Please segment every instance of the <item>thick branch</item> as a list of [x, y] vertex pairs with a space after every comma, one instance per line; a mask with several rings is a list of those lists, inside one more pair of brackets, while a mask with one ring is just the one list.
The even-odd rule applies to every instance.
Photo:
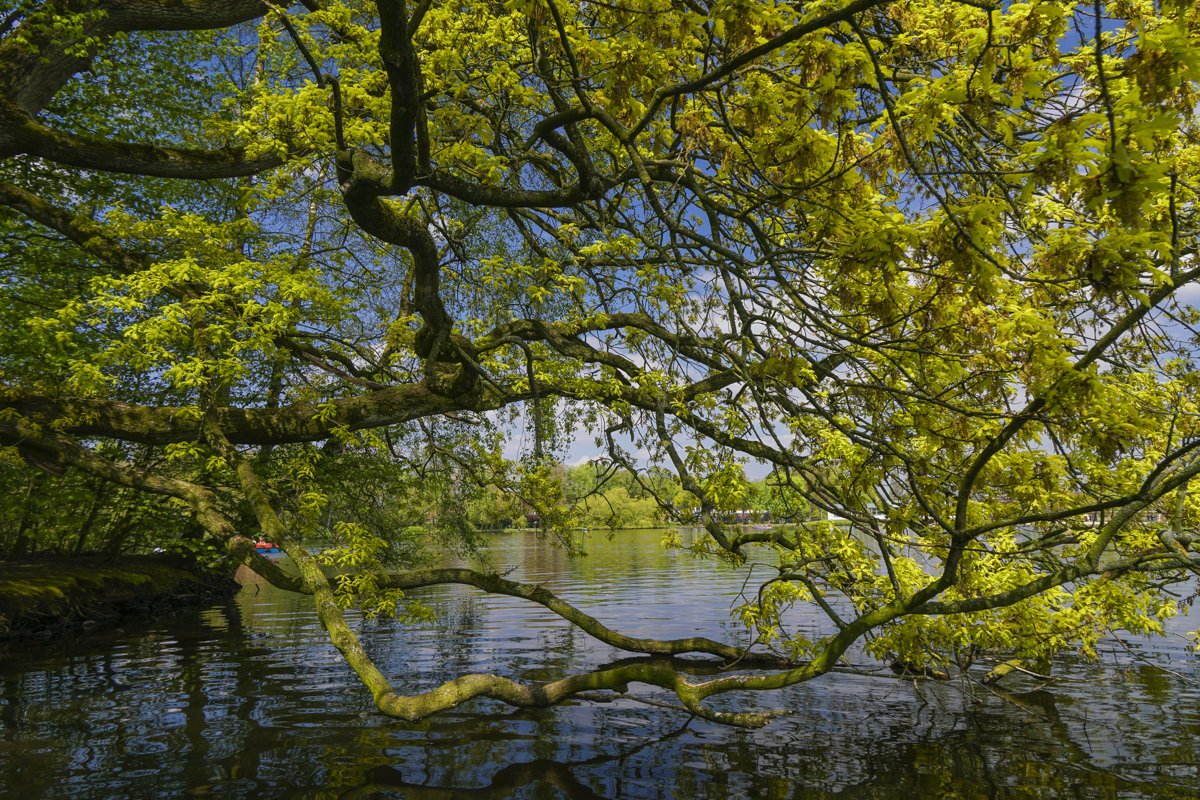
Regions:
[[[484, 387], [475, 395], [449, 397], [435, 393], [423, 384], [408, 384], [329, 401], [324, 407], [302, 404], [276, 408], [220, 408], [212, 411], [232, 443], [262, 445], [318, 441], [328, 438], [335, 427], [353, 430], [376, 428], [430, 416], [462, 411], [488, 411], [528, 398], [528, 394], [501, 395]], [[58, 421], [63, 432], [79, 436], [97, 436], [138, 443], [157, 444], [197, 440], [200, 435], [200, 426], [193, 409], [174, 407], [154, 407], [97, 398], [65, 399], [28, 395], [24, 397], [0, 400], [0, 408], [11, 408], [36, 421]]]
[[511, 581], [498, 576], [463, 568], [440, 568], [404, 573], [390, 576], [388, 586], [395, 588], [405, 589], [444, 584], [461, 584], [473, 586], [491, 594], [500, 594], [526, 599], [540, 604], [572, 623], [602, 642], [627, 651], [666, 656], [694, 653], [705, 653], [736, 661], [747, 666], [788, 666], [788, 661], [769, 654], [747, 653], [743, 649], [702, 637], [667, 640], [650, 639], [630, 637], [609, 629], [594, 618], [564, 601], [542, 586]]
[[77, 135], [54, 130], [41, 124], [12, 104], [0, 101], [0, 158], [20, 154], [44, 158], [58, 164], [115, 173], [174, 178], [211, 179], [248, 176], [257, 174], [282, 164], [284, 159], [275, 152], [248, 158], [245, 148], [236, 146], [214, 150], [197, 150], [123, 142]]
[[139, 254], [131, 252], [108, 238], [102, 228], [88, 217], [75, 215], [68, 211], [51, 204], [34, 194], [14, 185], [0, 182], [0, 204], [14, 209], [30, 219], [58, 232], [120, 272], [129, 273], [145, 267], [148, 260]]

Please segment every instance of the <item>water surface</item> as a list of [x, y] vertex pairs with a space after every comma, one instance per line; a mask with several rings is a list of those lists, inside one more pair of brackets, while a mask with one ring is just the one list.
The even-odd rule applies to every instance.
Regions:
[[[1098, 663], [1060, 658], [1049, 686], [1017, 680], [1010, 691], [996, 692], [961, 682], [916, 684], [892, 678], [833, 675], [780, 692], [713, 699], [720, 708], [790, 709], [793, 713], [758, 731], [728, 729], [625, 697], [607, 703], [573, 702], [546, 710], [517, 710], [483, 699], [415, 726], [382, 717], [320, 628], [308, 599], [251, 582], [231, 600], [121, 631], [0, 653], [0, 794], [10, 797], [607, 798], [1167, 798], [1200, 796], [1200, 666], [1182, 637], [1109, 643]], [[513, 567], [513, 579], [540, 582], [625, 634], [666, 638], [699, 634], [743, 644], [747, 634], [728, 618], [746, 574], [659, 549], [660, 532], [621, 532], [610, 540], [593, 534], [585, 558], [572, 559], [529, 533], [494, 537], [494, 563]], [[440, 587], [420, 593], [439, 613], [436, 623], [413, 627], [354, 619], [370, 655], [399, 690], [420, 691], [465, 672], [488, 671], [526, 681], [551, 679], [625, 658], [535, 604], [460, 587]], [[634, 684], [631, 695], [669, 703], [674, 698], [659, 690]], [[1196, 620], [1176, 619], [1173, 631], [1195, 630]], [[817, 618], [797, 620], [820, 630]]]

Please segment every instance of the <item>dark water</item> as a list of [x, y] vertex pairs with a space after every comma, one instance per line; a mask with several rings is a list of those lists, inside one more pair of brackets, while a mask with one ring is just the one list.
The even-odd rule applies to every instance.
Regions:
[[[515, 711], [492, 701], [477, 701], [418, 726], [382, 718], [320, 629], [306, 599], [251, 584], [229, 602], [117, 633], [0, 654], [0, 795], [5, 797], [612, 798], [1195, 798], [1200, 794], [1200, 664], [1180, 637], [1113, 643], [1097, 664], [1060, 660], [1055, 683], [1033, 691], [994, 693], [979, 687], [836, 674], [779, 693], [721, 698], [720, 705], [795, 710], [762, 730], [744, 732], [690, 719], [683, 713], [622, 699], [609, 703], [575, 702], [555, 709]], [[527, 534], [495, 538], [496, 563], [514, 565], [516, 579], [540, 581], [624, 633], [668, 637], [698, 634], [744, 643], [745, 635], [727, 616], [745, 575], [661, 551], [658, 532], [628, 532], [589, 543], [590, 556], [573, 561]], [[491, 671], [523, 680], [550, 679], [626, 657], [590, 639], [538, 606], [458, 588], [440, 588], [423, 594], [440, 612], [438, 623], [407, 629], [391, 622], [358, 623], [368, 650], [398, 689], [421, 690], [464, 672]], [[633, 695], [669, 701], [660, 691], [634, 684]], [[1195, 617], [1172, 623], [1175, 631], [1196, 630]]]

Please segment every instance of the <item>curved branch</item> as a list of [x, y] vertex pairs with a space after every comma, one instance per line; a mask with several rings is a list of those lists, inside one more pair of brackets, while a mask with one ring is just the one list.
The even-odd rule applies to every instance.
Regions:
[[[381, 427], [445, 413], [495, 410], [506, 403], [529, 399], [529, 393], [505, 395], [485, 388], [474, 394], [449, 397], [436, 393], [424, 384], [408, 384], [330, 401], [322, 406], [302, 404], [273, 408], [219, 408], [212, 412], [232, 443], [263, 445], [319, 441], [328, 438], [336, 427], [357, 430]], [[10, 408], [35, 421], [57, 421], [63, 432], [79, 436], [97, 436], [145, 444], [165, 444], [199, 439], [201, 427], [192, 408], [146, 406], [99, 398], [58, 398], [36, 395], [0, 399], [0, 408]]]
[[0, 204], [16, 210], [29, 219], [61, 234], [87, 252], [95, 256], [120, 272], [131, 273], [147, 266], [149, 259], [143, 255], [129, 250], [114, 242], [94, 220], [51, 204], [34, 194], [20, 187], [6, 183], [0, 183]]
[[284, 163], [284, 158], [274, 152], [250, 158], [244, 147], [236, 146], [214, 150], [188, 149], [117, 141], [77, 135], [55, 130], [41, 124], [11, 103], [0, 100], [0, 158], [21, 154], [45, 158], [57, 164], [107, 172], [170, 178], [213, 179], [256, 175]]
[[581, 692], [607, 689], [624, 693], [631, 682], [639, 682], [673, 690], [686, 709], [697, 716], [710, 721], [739, 727], [756, 728], [766, 725], [772, 718], [786, 712], [751, 713], [715, 711], [701, 704], [703, 698], [715, 693], [740, 688], [737, 684], [729, 684], [725, 690], [709, 683], [692, 685], [670, 664], [649, 662], [638, 664], [628, 664], [609, 669], [575, 675], [544, 684], [522, 684], [504, 677], [488, 674], [470, 674], [451, 680], [432, 690], [418, 695], [404, 696], [389, 691], [376, 696], [376, 704], [384, 713], [410, 721], [418, 721], [478, 697], [488, 697], [518, 707], [546, 707], [562, 702]]
[[436, 170], [431, 174], [417, 179], [416, 184], [442, 192], [469, 203], [498, 208], [549, 208], [570, 206], [590, 200], [594, 201], [602, 198], [609, 188], [620, 183], [626, 177], [591, 180], [587, 185], [575, 181], [560, 188], [539, 190], [495, 187], [469, 182], [443, 170]]
[[498, 576], [464, 568], [437, 568], [403, 573], [389, 576], [387, 585], [392, 588], [407, 589], [446, 584], [470, 585], [492, 594], [501, 594], [529, 600], [547, 608], [602, 642], [627, 651], [660, 656], [670, 656], [688, 653], [705, 653], [731, 660], [738, 659], [744, 665], [780, 667], [791, 666], [786, 660], [770, 654], [746, 653], [743, 649], [702, 637], [662, 640], [631, 637], [609, 629], [594, 618], [571, 605], [540, 585], [515, 582]]

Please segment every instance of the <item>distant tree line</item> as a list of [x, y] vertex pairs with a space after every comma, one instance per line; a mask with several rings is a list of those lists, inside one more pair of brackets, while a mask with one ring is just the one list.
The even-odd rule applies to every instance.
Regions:
[[[573, 466], [558, 465], [550, 471], [551, 480], [559, 486], [560, 523], [564, 517], [571, 527], [620, 529], [660, 527], [682, 524], [699, 524], [701, 503], [694, 494], [684, 489], [675, 474], [662, 469], [652, 468], [639, 475], [600, 459]], [[517, 495], [505, 492], [493, 485], [477, 489], [467, 504], [467, 515], [474, 526], [482, 530], [537, 526], [541, 521], [540, 510], [526, 503]], [[795, 521], [809, 518], [812, 509], [799, 494], [770, 476], [756, 481], [743, 479], [734, 496], [740, 499], [735, 508], [760, 512], [760, 518], [776, 521]]]

